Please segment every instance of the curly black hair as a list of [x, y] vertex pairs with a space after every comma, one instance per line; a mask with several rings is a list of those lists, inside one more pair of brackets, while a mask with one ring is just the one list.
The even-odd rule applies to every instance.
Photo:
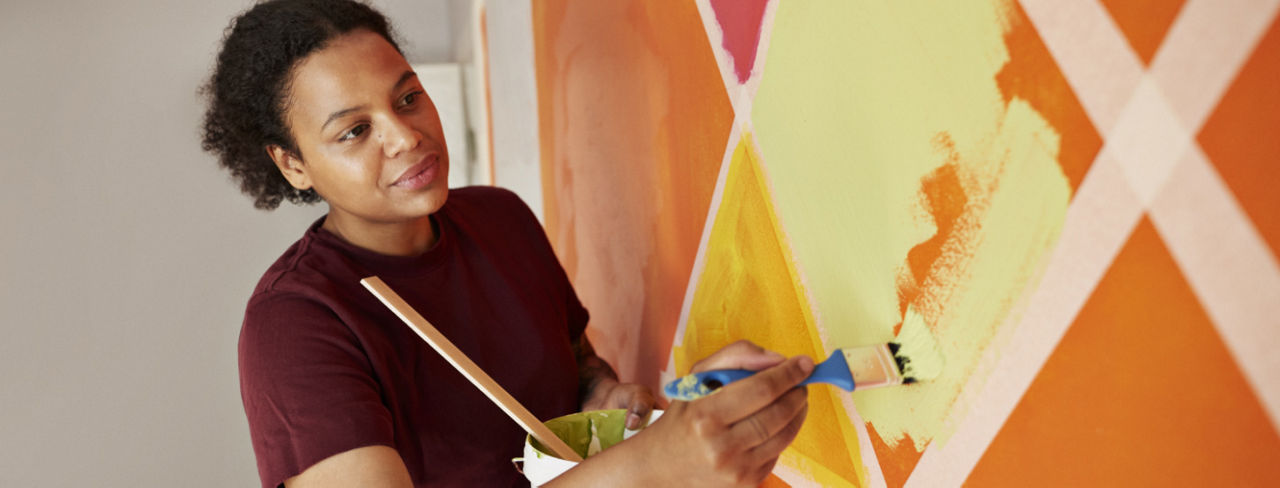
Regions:
[[255, 5], [231, 21], [225, 32], [213, 73], [201, 91], [209, 100], [203, 126], [202, 148], [218, 157], [219, 165], [230, 171], [244, 193], [254, 198], [255, 207], [266, 210], [276, 209], [284, 198], [299, 205], [313, 203], [322, 199], [313, 189], [299, 190], [290, 185], [280, 172], [268, 154], [266, 147], [276, 145], [297, 156], [299, 152], [285, 119], [293, 68], [308, 55], [323, 48], [336, 37], [360, 28], [380, 35], [403, 54], [385, 17], [369, 6], [352, 0], [270, 0]]

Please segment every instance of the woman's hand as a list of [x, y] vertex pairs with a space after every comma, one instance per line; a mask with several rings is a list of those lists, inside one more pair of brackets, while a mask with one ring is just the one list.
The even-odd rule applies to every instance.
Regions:
[[626, 428], [633, 430], [641, 428], [647, 420], [654, 407], [656, 399], [652, 392], [647, 386], [630, 383], [621, 383], [611, 378], [605, 378], [597, 382], [592, 390], [582, 404], [583, 411], [611, 409], [627, 409]]
[[672, 402], [661, 418], [632, 438], [588, 459], [552, 482], [552, 486], [757, 486], [772, 470], [778, 457], [797, 435], [807, 412], [807, 389], [796, 385], [810, 374], [814, 366], [812, 359], [803, 356], [787, 359], [741, 340], [721, 350], [695, 365], [693, 372], [715, 369], [736, 368], [758, 370], [758, 374], [725, 386], [714, 394], [691, 402]]

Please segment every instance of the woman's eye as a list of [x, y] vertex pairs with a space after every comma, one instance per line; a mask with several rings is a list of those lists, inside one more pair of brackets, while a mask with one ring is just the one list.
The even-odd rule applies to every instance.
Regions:
[[369, 127], [365, 124], [361, 124], [352, 128], [346, 132], [341, 135], [339, 139], [341, 141], [345, 141], [353, 139], [359, 136], [365, 132]]
[[405, 95], [401, 100], [401, 106], [408, 106], [413, 105], [417, 101], [418, 97], [424, 94], [423, 92], [419, 91], [414, 91]]

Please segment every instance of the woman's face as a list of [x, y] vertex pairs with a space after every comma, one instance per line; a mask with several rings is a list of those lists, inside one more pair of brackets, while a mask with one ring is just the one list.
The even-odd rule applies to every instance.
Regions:
[[334, 39], [327, 47], [308, 56], [295, 68], [284, 117], [298, 146], [301, 159], [293, 158], [277, 148], [269, 149], [285, 177], [299, 189], [314, 188], [330, 205], [329, 218], [355, 224], [390, 224], [423, 218], [441, 208], [447, 196], [447, 177], [449, 162], [438, 113], [408, 63], [383, 36], [359, 29]]

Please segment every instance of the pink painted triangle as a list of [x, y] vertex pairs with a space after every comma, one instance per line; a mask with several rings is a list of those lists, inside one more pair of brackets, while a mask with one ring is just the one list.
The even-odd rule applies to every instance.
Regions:
[[723, 46], [733, 59], [734, 70], [739, 83], [745, 83], [750, 77], [756, 56], [761, 35], [761, 23], [768, 0], [710, 0], [710, 4], [723, 33]]

